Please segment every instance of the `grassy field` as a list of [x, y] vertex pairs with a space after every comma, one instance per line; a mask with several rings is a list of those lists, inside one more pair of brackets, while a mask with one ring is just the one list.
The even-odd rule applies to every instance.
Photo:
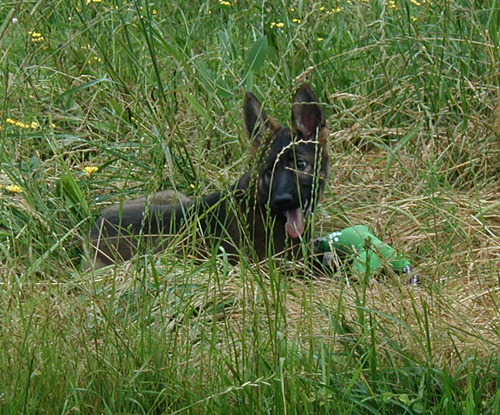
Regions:
[[[227, 1], [107, 0], [3, 0], [0, 5], [0, 408], [1, 414], [500, 414], [500, 179], [500, 2], [476, 0]], [[354, 224], [364, 224], [411, 259], [422, 282], [416, 288], [395, 277], [373, 283], [347, 283], [348, 270], [343, 268], [330, 276], [313, 277], [302, 265], [272, 261], [257, 266], [244, 260], [234, 267], [217, 255], [201, 264], [166, 252], [98, 272], [89, 269], [86, 251], [90, 226], [108, 204], [171, 187], [193, 196], [230, 185], [243, 173], [249, 154], [249, 140], [243, 135], [241, 109], [244, 92], [251, 89], [263, 102], [267, 112], [287, 123], [293, 91], [306, 79], [324, 104], [330, 129], [330, 181], [315, 219], [317, 236]]]

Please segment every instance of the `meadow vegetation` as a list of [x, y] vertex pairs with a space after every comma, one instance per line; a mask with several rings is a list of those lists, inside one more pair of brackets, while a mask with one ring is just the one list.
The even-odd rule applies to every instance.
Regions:
[[[7, 414], [402, 414], [500, 414], [500, 330], [499, 307], [500, 259], [500, 72], [499, 67], [500, 1], [467, 0], [218, 1], [113, 0], [1, 0], [0, 15], [0, 412]], [[89, 269], [87, 245], [90, 228], [101, 210], [111, 203], [169, 188], [194, 196], [226, 187], [240, 177], [249, 158], [249, 139], [243, 134], [241, 108], [245, 90], [254, 91], [268, 112], [284, 123], [289, 119], [292, 93], [303, 80], [309, 82], [323, 105], [330, 129], [330, 180], [314, 221], [317, 236], [354, 224], [364, 224], [411, 259], [422, 284], [409, 287], [397, 276], [377, 281], [350, 281], [347, 267], [325, 276], [312, 275], [306, 265], [272, 260], [256, 265], [243, 258], [236, 267], [216, 253], [202, 263], [166, 251], [101, 271]]]

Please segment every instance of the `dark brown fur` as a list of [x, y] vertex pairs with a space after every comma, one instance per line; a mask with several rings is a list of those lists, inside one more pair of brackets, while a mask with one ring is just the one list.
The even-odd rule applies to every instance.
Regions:
[[[313, 211], [325, 185], [328, 169], [328, 159], [326, 143], [328, 133], [322, 111], [310, 87], [304, 84], [295, 94], [292, 112], [292, 130], [282, 126], [266, 115], [256, 97], [250, 93], [246, 94], [244, 105], [244, 116], [247, 133], [253, 138], [253, 166], [232, 188], [191, 200], [182, 195], [178, 196], [172, 191], [159, 192], [148, 198], [140, 198], [106, 208], [91, 233], [92, 244], [95, 249], [95, 262], [98, 267], [129, 259], [137, 252], [145, 252], [149, 249], [159, 252], [171, 243], [187, 249], [193, 249], [197, 256], [208, 254], [215, 248], [223, 248], [233, 261], [241, 254], [255, 260], [262, 260], [289, 248], [298, 253], [300, 240], [309, 239], [309, 231], [304, 223], [305, 217], [304, 210]], [[193, 226], [187, 233], [190, 237], [188, 241], [181, 241], [182, 229]]]

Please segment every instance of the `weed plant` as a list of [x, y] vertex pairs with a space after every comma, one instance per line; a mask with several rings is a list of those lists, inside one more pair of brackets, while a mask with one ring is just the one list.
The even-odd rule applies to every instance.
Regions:
[[[500, 332], [499, 309], [500, 251], [500, 123], [499, 66], [500, 2], [473, 0], [232, 1], [101, 0], [2, 0], [0, 12], [0, 412], [7, 414], [424, 414], [500, 414]], [[398, 276], [374, 282], [351, 281], [345, 267], [325, 276], [313, 276], [305, 265], [274, 260], [255, 265], [244, 258], [234, 267], [218, 251], [201, 263], [190, 255], [180, 256], [169, 250], [98, 272], [89, 268], [88, 232], [99, 212], [109, 204], [172, 187], [192, 197], [234, 184], [248, 162], [250, 141], [242, 132], [241, 106], [245, 89], [254, 92], [280, 121], [288, 118], [292, 93], [302, 81], [310, 82], [328, 114], [331, 169], [328, 188], [315, 218], [317, 236], [354, 224], [363, 224], [411, 258], [422, 284], [410, 287]]]

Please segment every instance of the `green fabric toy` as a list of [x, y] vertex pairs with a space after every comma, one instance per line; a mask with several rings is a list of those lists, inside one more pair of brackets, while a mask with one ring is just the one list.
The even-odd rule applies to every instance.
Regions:
[[399, 254], [389, 245], [383, 242], [374, 235], [367, 226], [361, 225], [355, 225], [338, 232], [334, 232], [326, 236], [315, 241], [316, 251], [326, 254], [331, 252], [335, 252], [341, 257], [353, 256], [352, 268], [353, 272], [359, 276], [375, 274], [380, 271], [385, 264], [389, 265], [394, 272], [411, 275], [410, 283], [416, 283], [419, 279], [414, 275], [412, 275], [412, 268], [408, 259], [401, 254]]

